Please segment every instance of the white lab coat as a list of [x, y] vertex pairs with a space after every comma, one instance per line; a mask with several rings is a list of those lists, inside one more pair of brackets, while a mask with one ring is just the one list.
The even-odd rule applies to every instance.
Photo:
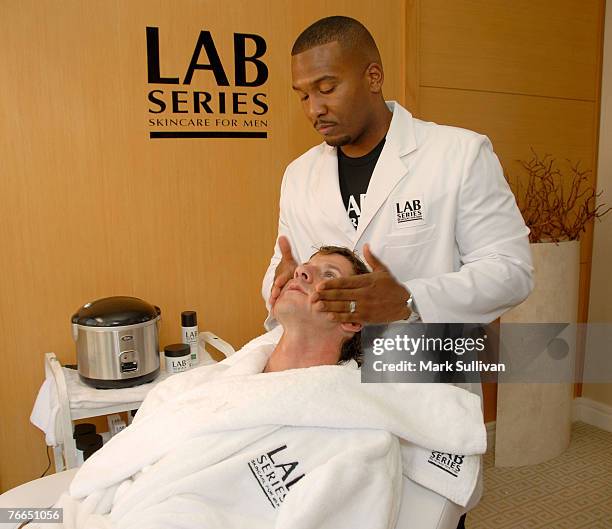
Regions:
[[[531, 256], [526, 227], [488, 137], [467, 130], [418, 120], [399, 104], [391, 101], [388, 105], [393, 114], [385, 144], [372, 176], [362, 207], [358, 230], [353, 228], [343, 204], [339, 187], [336, 149], [323, 143], [314, 147], [292, 162], [286, 169], [281, 186], [279, 234], [289, 237], [296, 261], [304, 262], [322, 245], [345, 246], [361, 254], [364, 243], [369, 243], [373, 252], [411, 292], [423, 322], [455, 322], [488, 323], [525, 299], [533, 288]], [[263, 281], [262, 293], [267, 304], [276, 267], [281, 258], [278, 242]], [[265, 326], [270, 329], [276, 323], [269, 317]]]

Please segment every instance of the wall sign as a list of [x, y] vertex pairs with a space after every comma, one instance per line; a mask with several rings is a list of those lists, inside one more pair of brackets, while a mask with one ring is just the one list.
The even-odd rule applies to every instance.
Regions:
[[159, 45], [159, 27], [146, 27], [148, 94], [147, 92], [149, 138], [267, 138], [268, 121], [267, 116], [269, 108], [265, 87], [269, 74], [264, 58], [267, 46], [263, 37], [255, 34], [233, 33], [233, 64], [222, 63], [211, 32], [202, 30], [195, 40], [193, 51], [186, 57], [184, 69], [180, 71], [174, 70], [163, 62], [163, 51]]

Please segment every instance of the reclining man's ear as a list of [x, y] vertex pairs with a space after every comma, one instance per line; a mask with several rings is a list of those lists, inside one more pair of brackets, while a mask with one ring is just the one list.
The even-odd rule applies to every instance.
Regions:
[[347, 332], [351, 332], [354, 333], [359, 332], [362, 328], [362, 323], [342, 322], [341, 325], [342, 329]]

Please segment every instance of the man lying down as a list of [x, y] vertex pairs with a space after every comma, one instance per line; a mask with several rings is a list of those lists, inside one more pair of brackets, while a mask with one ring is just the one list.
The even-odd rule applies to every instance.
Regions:
[[[170, 377], [151, 391], [136, 416], [134, 422], [85, 462], [56, 506], [63, 507], [65, 528], [251, 528], [332, 529], [348, 528], [395, 528], [402, 490], [402, 474], [465, 506], [478, 479], [480, 456], [486, 449], [486, 438], [479, 397], [461, 389], [441, 384], [361, 384], [357, 364], [360, 325], [330, 322], [323, 313], [313, 311], [307, 297], [320, 280], [367, 272], [366, 266], [347, 249], [325, 246], [298, 268], [274, 305], [275, 316], [285, 329], [278, 345], [248, 345], [235, 355], [233, 364], [224, 361]], [[462, 455], [457, 477], [428, 463], [433, 451]]]

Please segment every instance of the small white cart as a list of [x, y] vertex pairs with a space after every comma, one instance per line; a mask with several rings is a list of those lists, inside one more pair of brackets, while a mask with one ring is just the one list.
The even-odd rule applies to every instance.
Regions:
[[[74, 420], [118, 413], [138, 409], [147, 393], [160, 382], [169, 376], [163, 369], [154, 381], [144, 385], [147, 389], [139, 400], [122, 402], [111, 405], [106, 405], [93, 407], [77, 408], [71, 407], [70, 402], [71, 383], [67, 380], [62, 366], [54, 353], [45, 353], [45, 372], [52, 377], [55, 383], [59, 408], [55, 421], [56, 438], [58, 443], [53, 448], [54, 460], [56, 472], [77, 467], [77, 450], [75, 441], [73, 437], [73, 424]], [[199, 333], [199, 344], [209, 344], [227, 357], [233, 354], [235, 350], [231, 345], [209, 331]], [[93, 390], [103, 397], [105, 390]]]

